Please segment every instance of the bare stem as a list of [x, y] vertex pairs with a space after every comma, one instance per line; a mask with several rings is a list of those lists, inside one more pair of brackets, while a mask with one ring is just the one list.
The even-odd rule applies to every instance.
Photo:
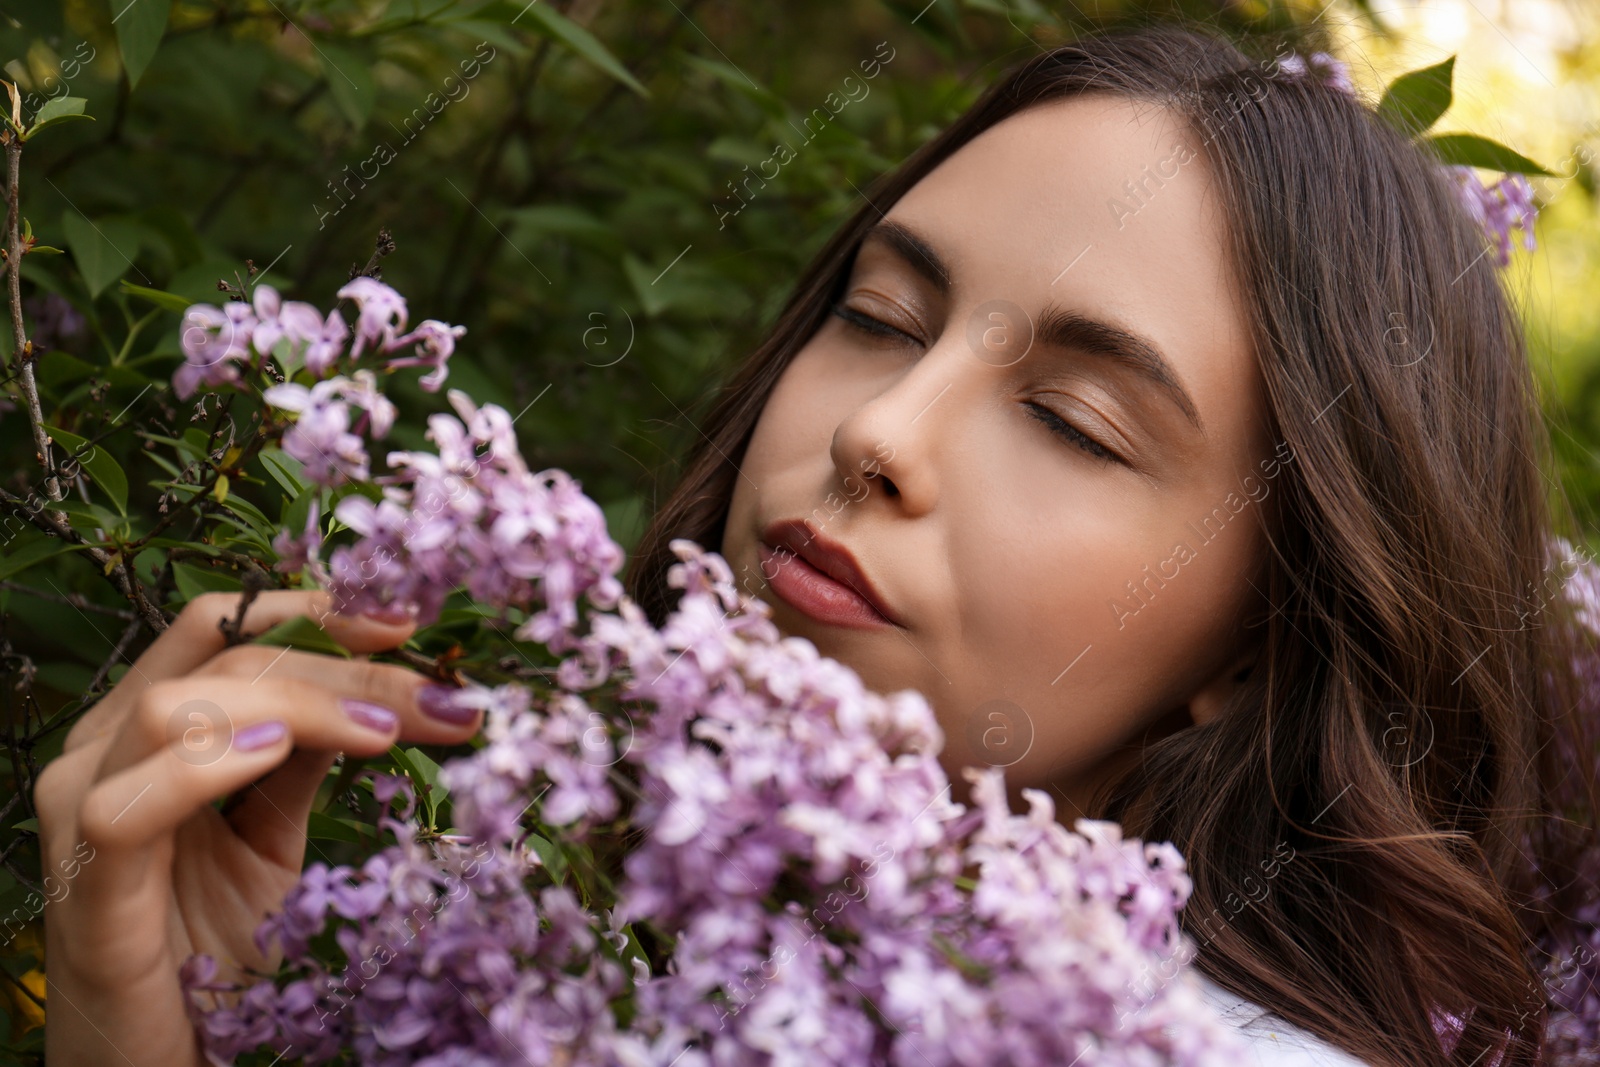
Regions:
[[64, 596], [46, 592], [20, 582], [6, 580], [0, 582], [0, 589], [18, 592], [40, 599], [70, 605], [82, 611], [100, 613], [126, 620], [134, 619], [134, 613], [126, 609], [112, 608], [97, 604], [79, 594], [69, 593]]
[[88, 693], [98, 693], [100, 688], [119, 659], [126, 659], [127, 649], [142, 631], [145, 625], [142, 619], [134, 619], [128, 625], [115, 645], [111, 654], [97, 670], [88, 687]]
[[20, 233], [20, 212], [19, 195], [21, 143], [13, 130], [4, 133], [7, 161], [7, 216], [6, 227], [7, 269], [6, 276], [10, 315], [13, 327], [14, 359], [20, 379], [39, 457], [46, 473], [45, 487], [50, 500], [61, 500], [63, 496], [51, 451], [50, 440], [46, 433], [32, 359], [32, 350], [27, 338], [22, 314], [20, 264], [23, 251]]

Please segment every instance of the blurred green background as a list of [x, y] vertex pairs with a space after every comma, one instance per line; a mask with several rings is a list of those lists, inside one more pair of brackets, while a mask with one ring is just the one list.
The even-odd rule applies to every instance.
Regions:
[[[1434, 0], [1412, 3], [1303, 2], [1038, 3], [1033, 0], [822, 0], [788, 4], [653, 0], [12, 0], [0, 3], [0, 59], [29, 116], [51, 96], [84, 97], [94, 121], [68, 124], [26, 146], [21, 207], [39, 241], [67, 254], [24, 259], [25, 316], [44, 351], [37, 364], [48, 422], [67, 428], [123, 420], [105, 446], [131, 471], [142, 431], [181, 437], [194, 405], [175, 403], [166, 385], [180, 357], [177, 314], [126, 289], [126, 284], [218, 301], [217, 280], [247, 274], [324, 308], [387, 228], [396, 244], [382, 275], [408, 298], [413, 320], [434, 317], [469, 327], [447, 383], [513, 411], [530, 464], [566, 468], [604, 505], [615, 536], [628, 548], [698, 432], [712, 384], [762, 337], [803, 263], [855, 207], [866, 186], [964, 109], [1004, 66], [1089, 29], [1180, 17], [1205, 21], [1241, 37], [1294, 31], [1348, 60], [1358, 86], [1374, 100], [1394, 75], [1456, 55], [1456, 104], [1436, 129], [1484, 133], [1571, 177], [1540, 180], [1539, 251], [1516, 253], [1507, 271], [1523, 304], [1559, 458], [1557, 478], [1590, 535], [1600, 526], [1600, 263], [1594, 170], [1579, 145], [1600, 156], [1600, 35], [1590, 0]], [[59, 747], [63, 729], [17, 737], [29, 698], [36, 717], [83, 693], [124, 623], [20, 590], [6, 561], [0, 548], [8, 761], [0, 776], [0, 1063], [40, 1063], [40, 917], [28, 903], [39, 870], [26, 784]], [[6, 486], [24, 494], [36, 475], [25, 413], [0, 400]], [[423, 418], [445, 400], [418, 390], [412, 373], [388, 384], [403, 413], [393, 447], [422, 447]], [[69, 589], [112, 605], [111, 590], [76, 554], [55, 571]], [[798, 151], [743, 207], [731, 192], [783, 142]], [[129, 509], [152, 511], [155, 492], [135, 477]], [[848, 99], [825, 124], [806, 118]], [[0, 349], [11, 365], [9, 322]]]

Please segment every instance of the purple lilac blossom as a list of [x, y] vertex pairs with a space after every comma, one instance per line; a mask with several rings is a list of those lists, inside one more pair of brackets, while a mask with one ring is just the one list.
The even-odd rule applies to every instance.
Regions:
[[418, 384], [426, 392], [437, 392], [448, 376], [447, 362], [454, 351], [456, 339], [466, 333], [466, 327], [449, 325], [437, 320], [428, 319], [422, 322], [410, 333], [395, 339], [389, 348], [397, 349], [408, 343], [415, 343], [417, 356], [392, 358], [387, 365], [391, 370], [412, 366], [427, 366], [432, 368], [431, 372], [420, 379]]
[[[517, 631], [520, 638], [556, 644], [577, 621], [577, 599], [584, 595], [608, 607], [622, 594], [615, 572], [622, 562], [621, 549], [606, 534], [603, 513], [570, 476], [560, 470], [529, 472], [518, 452], [508, 413], [494, 405], [477, 406], [454, 389], [448, 395], [460, 418], [440, 413], [430, 417], [427, 437], [438, 446], [438, 453], [391, 451], [381, 500], [350, 494], [335, 506], [334, 516], [361, 536], [356, 544], [337, 547], [324, 570], [312, 551], [294, 550], [327, 583], [346, 611], [415, 604], [420, 626], [436, 621], [448, 594], [463, 586], [476, 601], [496, 607], [542, 604]], [[326, 454], [337, 441], [335, 425], [327, 439], [303, 442]], [[282, 401], [310, 406], [310, 393], [287, 392]], [[346, 399], [361, 396], [351, 386], [330, 392]]]
[[180, 398], [187, 398], [201, 386], [211, 387], [239, 382], [240, 374], [237, 364], [250, 358], [249, 342], [256, 325], [249, 304], [231, 302], [223, 308], [208, 304], [193, 305], [187, 310], [180, 326], [180, 343], [186, 359], [174, 375], [174, 388]]
[[59, 348], [62, 343], [85, 334], [87, 319], [67, 299], [54, 292], [41, 292], [23, 299], [23, 311], [33, 322], [32, 339], [38, 348], [46, 350]]
[[324, 316], [312, 304], [283, 300], [275, 288], [262, 284], [253, 289], [250, 302], [232, 301], [220, 307], [208, 304], [191, 305], [181, 325], [181, 344], [186, 360], [174, 374], [174, 389], [182, 399], [191, 395], [199, 388], [243, 384], [239, 364], [258, 366], [260, 358], [277, 351], [286, 358], [298, 358], [313, 379], [325, 379], [347, 355], [352, 363], [366, 351], [385, 356], [412, 345], [415, 355], [393, 357], [384, 366], [388, 370], [421, 365], [432, 369], [418, 381], [424, 391], [437, 392], [447, 377], [447, 363], [466, 328], [428, 319], [406, 334], [406, 300], [388, 285], [368, 277], [358, 277], [337, 291], [340, 297], [353, 300], [359, 308], [353, 344], [345, 351], [353, 332], [336, 308]]
[[303, 465], [305, 478], [320, 485], [333, 486], [348, 480], [365, 481], [369, 474], [369, 460], [362, 437], [351, 431], [351, 407], [362, 411], [362, 426], [369, 424], [374, 436], [382, 436], [392, 424], [395, 414], [392, 403], [377, 390], [371, 370], [362, 369], [353, 379], [341, 376], [321, 381], [310, 387], [287, 381], [264, 390], [262, 399], [271, 406], [297, 413], [297, 418], [285, 432], [282, 441], [283, 450]]
[[391, 287], [370, 277], [362, 276], [353, 279], [335, 293], [340, 299], [350, 299], [357, 305], [358, 315], [355, 331], [355, 340], [350, 353], [351, 358], [359, 357], [364, 348], [370, 345], [384, 351], [393, 346], [397, 338], [405, 328], [408, 314], [406, 300]]
[[[528, 472], [506, 411], [449, 391], [455, 414], [429, 418], [435, 452], [391, 452], [379, 500], [346, 496], [335, 513], [358, 536], [323, 565], [317, 500], [302, 531], [275, 537], [280, 569], [304, 569], [352, 606], [404, 609], [431, 623], [455, 588], [496, 607], [536, 608], [516, 633], [561, 655], [556, 690], [470, 686], [457, 699], [486, 709], [485, 747], [442, 768], [457, 827], [424, 845], [406, 818], [383, 820], [398, 842], [353, 869], [313, 865], [257, 934], [260, 948], [288, 965], [277, 981], [221, 982], [216, 961], [196, 956], [182, 971], [192, 1013], [212, 1061], [286, 1043], [313, 1064], [351, 1053], [360, 1064], [499, 1064], [509, 1059], [638, 1065], [1230, 1062], [1233, 1036], [1202, 1004], [1186, 966], [1194, 952], [1175, 922], [1191, 887], [1173, 847], [1123, 840], [1115, 823], [1060, 825], [1047, 794], [1024, 790], [1028, 815], [1009, 812], [1001, 770], [968, 771], [974, 807], [954, 804], [936, 757], [943, 741], [925, 700], [911, 690], [880, 697], [802, 638], [780, 638], [764, 603], [739, 596], [724, 559], [682, 540], [668, 580], [685, 593], [662, 629], [651, 625], [615, 579], [622, 559], [597, 507], [563, 471]], [[319, 379], [341, 357], [345, 323], [258, 286], [252, 302], [190, 308], [176, 389], [239, 382], [239, 366], [288, 339]], [[299, 414], [283, 445], [323, 485], [369, 478], [361, 433], [384, 437], [395, 417], [370, 368], [343, 378], [270, 388], [264, 399]], [[1541, 946], [1551, 1001], [1549, 1066], [1578, 1067], [1600, 1039], [1600, 855], [1594, 856], [1588, 909], [1572, 917], [1572, 936]], [[405, 300], [382, 283], [360, 278], [339, 292], [359, 304], [355, 347], [386, 353], [413, 343], [419, 352], [387, 366], [432, 366], [423, 388], [438, 389], [461, 329], [428, 319], [407, 335]], [[579, 848], [601, 827], [635, 833], [615, 899], [586, 906], [542, 870], [532, 830]], [[1589, 563], [1565, 586], [1579, 622], [1600, 636], [1600, 573]], [[672, 951], [654, 970], [627, 932], [636, 923], [661, 932]], [[1501, 183], [1498, 211], [1527, 230], [1533, 206], [1519, 185]], [[1310, 64], [1342, 92], [1341, 65], [1317, 54]], [[1600, 657], [1580, 662], [1589, 694], [1600, 693]], [[383, 778], [373, 792], [385, 806], [404, 782]], [[1435, 1022], [1447, 1047], [1460, 1023], [1446, 1014]], [[593, 690], [615, 681], [628, 711]], [[312, 951], [331, 931], [338, 953]]]
[[1278, 62], [1278, 70], [1293, 78], [1303, 78], [1313, 74], [1322, 84], [1355, 99], [1355, 88], [1349, 76], [1347, 65], [1327, 52], [1315, 52], [1307, 57], [1294, 52], [1284, 57]]
[[1537, 247], [1533, 230], [1537, 213], [1532, 186], [1522, 174], [1507, 174], [1492, 185], [1486, 185], [1477, 178], [1474, 168], [1467, 166], [1447, 166], [1446, 171], [1454, 184], [1463, 207], [1491, 239], [1498, 264], [1504, 266], [1509, 263], [1512, 246], [1511, 230], [1521, 228], [1524, 248], [1530, 251]]

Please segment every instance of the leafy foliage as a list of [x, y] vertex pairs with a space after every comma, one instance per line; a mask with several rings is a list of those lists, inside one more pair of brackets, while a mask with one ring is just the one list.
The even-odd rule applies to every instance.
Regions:
[[[264, 552], [277, 525], [303, 526], [312, 494], [284, 453], [259, 447], [252, 420], [217, 393], [178, 400], [169, 384], [181, 354], [181, 310], [248, 279], [320, 303], [368, 261], [380, 229], [395, 236], [382, 273], [432, 314], [471, 326], [472, 358], [451, 364], [451, 384], [513, 413], [528, 463], [571, 470], [604, 508], [613, 536], [630, 549], [672, 465], [693, 441], [713, 384], [776, 316], [800, 267], [884, 172], [972, 102], [996, 66], [1090, 28], [1175, 14], [1206, 18], [1239, 35], [1290, 33], [1320, 14], [1321, 3], [1109, 2], [1052, 12], [1035, 0], [886, 0], [799, 5], [573, 0], [20, 0], [0, 11], [0, 61], [20, 93], [10, 137], [24, 133], [19, 220], [22, 329], [0, 305], [0, 355], [7, 369], [0, 438], [8, 462], [0, 520], [0, 656], [6, 671], [7, 782], [0, 790], [0, 982], [8, 1001], [9, 1032], [0, 1032], [0, 1064], [42, 1062], [42, 891], [30, 786], [79, 714], [120, 678], [170, 610], [201, 592], [266, 581], [248, 557]], [[330, 781], [312, 833], [315, 854], [344, 863], [372, 845], [374, 803], [345, 774]], [[417, 448], [436, 400], [405, 375], [386, 390], [401, 406], [393, 447]], [[376, 767], [411, 776], [432, 814], [440, 754], [407, 748]], [[1394, 112], [1426, 130], [1438, 97], [1438, 77], [1398, 87]], [[31, 378], [64, 492], [53, 500], [27, 411]], [[449, 608], [420, 652], [440, 656], [477, 621], [467, 607]], [[318, 648], [317, 633], [287, 626], [257, 640]], [[1585, 420], [1573, 454], [1593, 457], [1600, 427]], [[773, 177], [751, 182], [782, 144], [791, 154]], [[1461, 163], [1483, 146], [1444, 141]]]

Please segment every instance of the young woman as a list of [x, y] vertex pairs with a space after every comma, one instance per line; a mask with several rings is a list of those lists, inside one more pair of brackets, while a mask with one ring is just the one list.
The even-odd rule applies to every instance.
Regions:
[[[1031, 58], [880, 183], [805, 272], [771, 335], [722, 390], [684, 475], [630, 561], [629, 588], [659, 624], [673, 602], [664, 577], [674, 536], [719, 548], [785, 632], [807, 637], [883, 691], [914, 687], [927, 695], [947, 733], [946, 766], [1005, 763], [1010, 785], [1055, 789], [1063, 815], [1119, 818], [1130, 833], [1178, 844], [1196, 883], [1184, 917], [1215, 1002], [1248, 1027], [1262, 1063], [1533, 1064], [1545, 1009], [1525, 947], [1538, 925], [1536, 876], [1558, 872], [1573, 838], [1556, 818], [1569, 705], [1562, 633], [1533, 602], [1549, 565], [1544, 444], [1519, 329], [1474, 226], [1433, 164], [1352, 97], [1308, 73], [1293, 76], [1211, 37], [1167, 30], [1092, 39]], [[216, 625], [236, 604], [213, 594], [190, 606], [79, 725], [36, 789], [48, 862], [92, 845], [70, 895], [47, 910], [51, 1063], [196, 1064], [176, 972], [191, 951], [252, 963], [251, 931], [300, 870], [306, 810], [335, 750], [374, 754], [395, 740], [462, 741], [474, 728], [405, 668], [243, 646], [224, 650]], [[406, 623], [329, 615], [324, 595], [276, 591], [250, 606], [249, 631], [309, 612], [353, 652], [374, 652], [406, 639]], [[233, 739], [220, 755], [195, 760], [182, 747], [185, 710], [221, 715]], [[238, 790], [243, 798], [220, 815], [209, 802]]]

